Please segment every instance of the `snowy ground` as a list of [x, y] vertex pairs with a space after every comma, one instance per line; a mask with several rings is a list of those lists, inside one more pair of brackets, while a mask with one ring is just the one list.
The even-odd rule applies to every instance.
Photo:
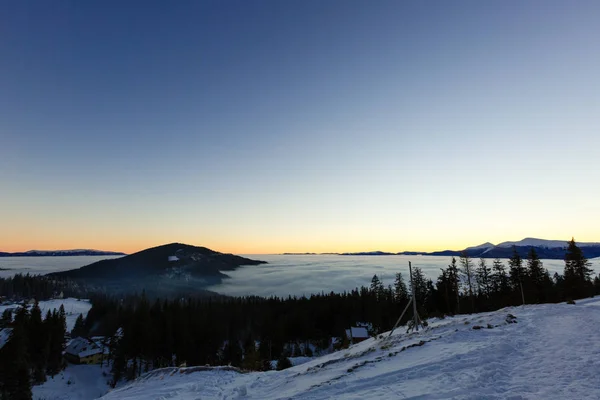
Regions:
[[58, 375], [53, 378], [49, 377], [47, 381], [42, 385], [34, 386], [32, 390], [33, 394], [33, 400], [85, 400], [96, 399], [106, 393], [109, 388], [108, 382], [111, 378], [107, 367], [101, 368], [100, 365], [68, 365], [68, 367]]
[[[407, 334], [400, 329], [389, 339], [370, 339], [345, 350], [312, 360], [284, 371], [242, 374], [232, 371], [205, 371], [189, 373], [186, 369], [155, 371], [126, 386], [110, 391], [103, 399], [143, 400], [176, 398], [181, 400], [230, 399], [357, 399], [364, 400], [397, 398], [414, 399], [600, 399], [600, 386], [597, 379], [600, 369], [600, 299], [589, 299], [574, 304], [541, 305], [509, 308], [494, 312], [433, 321], [425, 332]], [[515, 315], [518, 323], [506, 323], [508, 313]], [[477, 325], [484, 329], [472, 329]]]
[[[81, 313], [85, 318], [92, 305], [88, 300], [83, 299], [79, 300], [74, 298], [67, 298], [65, 299], [56, 299], [44, 301], [40, 301], [39, 305], [42, 312], [42, 318], [45, 318], [46, 313], [49, 309], [51, 311], [54, 309], [58, 310], [61, 304], [64, 305], [66, 316], [67, 330], [70, 332], [73, 328], [77, 318]], [[11, 305], [0, 305], [0, 315], [6, 308], [16, 308], [20, 307], [20, 304], [13, 304]]]

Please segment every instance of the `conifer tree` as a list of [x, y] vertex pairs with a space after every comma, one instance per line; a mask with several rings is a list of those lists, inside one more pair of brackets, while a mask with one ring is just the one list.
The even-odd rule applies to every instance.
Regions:
[[492, 289], [495, 294], [506, 294], [509, 289], [508, 278], [504, 264], [501, 259], [497, 258], [493, 261], [492, 272]]
[[394, 285], [394, 298], [397, 303], [405, 304], [408, 300], [409, 296], [407, 287], [402, 275], [400, 272], [396, 274]]
[[77, 318], [73, 328], [71, 332], [71, 337], [75, 338], [76, 337], [81, 337], [85, 336], [85, 328], [83, 314], [80, 314]]
[[539, 258], [533, 246], [528, 253], [527, 266], [527, 285], [530, 298], [530, 302], [535, 303], [546, 301], [546, 294], [545, 292], [546, 284], [549, 279], [547, 271], [544, 269], [542, 261]]
[[524, 294], [522, 281], [525, 276], [525, 270], [522, 264], [522, 259], [517, 250], [515, 246], [513, 246], [513, 254], [509, 260], [510, 276], [511, 283], [514, 291], [521, 294], [521, 304], [525, 304], [525, 294]]
[[63, 306], [62, 305], [59, 311], [54, 310], [49, 318], [47, 317], [44, 323], [46, 327], [46, 331], [49, 332], [48, 356], [47, 367], [47, 373], [53, 377], [61, 371], [63, 366], [62, 363], [62, 355], [65, 345], [66, 323], [66, 319]]
[[586, 259], [581, 250], [576, 244], [573, 237], [568, 244], [567, 251], [565, 255], [565, 263], [564, 274], [566, 295], [573, 299], [590, 296], [591, 292], [591, 283], [590, 279], [592, 272], [589, 261]]
[[28, 335], [29, 313], [26, 306], [24, 305], [18, 309], [16, 314], [12, 332], [8, 342], [2, 350], [3, 356], [6, 362], [5, 369], [3, 389], [5, 398], [19, 400], [31, 400], [32, 396], [31, 390], [30, 363], [30, 355], [28, 351], [29, 341]]
[[37, 300], [31, 309], [28, 327], [29, 351], [31, 364], [33, 372], [33, 380], [35, 384], [39, 384], [45, 382], [46, 378], [46, 365], [48, 360], [49, 346], [49, 336], [45, 325], [43, 324], [41, 312]]
[[460, 314], [460, 292], [459, 288], [460, 284], [460, 280], [459, 271], [457, 265], [456, 258], [452, 256], [451, 262], [448, 266], [447, 271], [449, 283], [453, 286], [454, 290], [454, 294], [456, 298], [456, 308], [455, 313]]
[[374, 275], [371, 281], [371, 285], [370, 289], [371, 291], [376, 297], [378, 299], [382, 296], [384, 291], [384, 287], [382, 283], [377, 276], [378, 275]]
[[473, 264], [469, 256], [463, 251], [460, 257], [461, 268], [462, 266], [461, 272], [463, 276], [466, 287], [466, 291], [470, 299], [471, 305], [471, 311], [474, 312], [475, 310], [475, 303], [473, 293], [473, 287], [475, 279], [475, 273]]
[[486, 260], [481, 257], [476, 272], [476, 280], [478, 285], [478, 289], [481, 295], [482, 294], [487, 298], [489, 298], [491, 293], [491, 274], [492, 276], [491, 268], [487, 266]]

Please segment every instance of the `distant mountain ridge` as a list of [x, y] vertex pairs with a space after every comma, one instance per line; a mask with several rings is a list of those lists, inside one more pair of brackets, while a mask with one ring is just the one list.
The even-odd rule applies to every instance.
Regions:
[[[543, 259], [564, 259], [568, 242], [567, 240], [550, 240], [534, 238], [526, 238], [519, 241], [508, 241], [495, 245], [489, 242], [474, 246], [461, 250], [446, 250], [430, 252], [411, 251], [407, 251], [395, 253], [391, 252], [375, 251], [347, 253], [338, 253], [342, 255], [369, 256], [402, 255], [420, 255], [443, 256], [459, 256], [464, 252], [470, 257], [477, 258], [481, 257], [486, 258], [510, 258], [513, 253], [513, 246], [522, 257], [526, 258], [531, 248], [535, 249], [539, 257]], [[600, 242], [577, 242], [577, 244], [582, 250], [584, 254], [588, 259], [600, 257]]]
[[62, 256], [111, 256], [126, 255], [125, 253], [119, 252], [108, 251], [88, 249], [73, 249], [71, 250], [31, 250], [24, 252], [0, 252], [0, 257], [39, 257]]

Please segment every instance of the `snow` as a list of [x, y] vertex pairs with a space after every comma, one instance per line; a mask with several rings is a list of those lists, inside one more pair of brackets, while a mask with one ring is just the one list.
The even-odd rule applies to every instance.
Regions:
[[12, 333], [13, 328], [4, 328], [0, 330], [0, 349], [1, 349], [5, 346], [9, 339]]
[[108, 367], [105, 364], [101, 369], [100, 365], [68, 365], [66, 369], [53, 378], [48, 376], [46, 383], [32, 387], [33, 400], [87, 400], [96, 399], [107, 393], [110, 388], [108, 383], [111, 378]]
[[[66, 298], [64, 299], [55, 299], [44, 301], [40, 301], [39, 304], [42, 314], [42, 318], [45, 318], [47, 311], [58, 310], [61, 304], [64, 305], [66, 315], [67, 331], [71, 332], [79, 315], [83, 313], [84, 319], [92, 306], [89, 300], [70, 298]], [[8, 304], [0, 305], [0, 314], [6, 309], [15, 309], [20, 307], [19, 302], [14, 304]]]
[[352, 328], [346, 330], [346, 336], [349, 338], [368, 338], [369, 336], [367, 329], [364, 327], [350, 327]]
[[[596, 383], [600, 367], [600, 342], [597, 328], [600, 324], [600, 299], [586, 299], [574, 305], [560, 304], [535, 305], [507, 308], [494, 312], [431, 320], [427, 330], [408, 334], [402, 329], [397, 329], [391, 337], [371, 338], [351, 347], [282, 371], [243, 373], [223, 369], [199, 371], [191, 369], [173, 369], [153, 372], [104, 396], [104, 400], [138, 400], [176, 398], [182, 400], [213, 399], [358, 399], [365, 400], [397, 398], [442, 399], [540, 399], [545, 398], [600, 399], [600, 386]], [[508, 314], [515, 315], [517, 323], [509, 323]]]
[[469, 247], [464, 250], [472, 250], [489, 249], [495, 247], [494, 244], [490, 243], [491, 242], [486, 242], [486, 243], [476, 246]]
[[[550, 240], [531, 238], [526, 238], [522, 240], [515, 242], [511, 242], [509, 241], [498, 244], [498, 247], [527, 246], [531, 246], [547, 248], [566, 248], [569, 240]], [[600, 243], [589, 243], [577, 242], [578, 247], [595, 246], [600, 246]]]
[[103, 353], [103, 349], [94, 342], [85, 338], [78, 337], [71, 340], [65, 350], [66, 353], [83, 358], [95, 354]]

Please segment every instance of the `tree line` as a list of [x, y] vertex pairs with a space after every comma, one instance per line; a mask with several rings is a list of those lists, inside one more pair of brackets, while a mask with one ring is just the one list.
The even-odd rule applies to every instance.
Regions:
[[4, 310], [0, 323], [4, 329], [12, 329], [9, 339], [0, 350], [0, 399], [23, 400], [28, 400], [32, 399], [31, 386], [45, 382], [47, 375], [53, 376], [59, 373], [63, 368], [63, 352], [65, 343], [66, 325], [65, 309], [62, 305], [59, 310], [48, 311], [44, 319], [37, 301], [29, 310], [25, 304], [17, 309], [14, 315], [10, 309]]
[[[111, 357], [113, 364], [113, 383], [123, 378], [133, 379], [145, 371], [161, 367], [183, 365], [232, 365], [251, 370], [270, 369], [270, 361], [297, 355], [312, 355], [313, 350], [321, 351], [330, 347], [330, 338], [343, 336], [344, 330], [360, 321], [369, 324], [372, 335], [391, 329], [401, 311], [410, 299], [412, 287], [399, 272], [393, 285], [385, 287], [378, 277], [374, 276], [369, 287], [361, 287], [348, 292], [315, 294], [308, 297], [264, 298], [255, 296], [232, 298], [225, 297], [204, 299], [150, 300], [144, 294], [120, 299], [102, 296], [96, 298], [86, 320], [79, 321], [77, 331], [82, 335], [92, 334], [111, 335], [122, 327], [123, 336], [111, 340]], [[457, 260], [453, 257], [447, 268], [443, 268], [436, 281], [427, 279], [420, 268], [413, 268], [412, 283], [420, 315], [425, 318], [493, 310], [516, 305], [572, 300], [600, 293], [600, 279], [592, 276], [590, 264], [573, 239], [568, 246], [563, 274], [550, 275], [532, 247], [526, 260], [515, 249], [506, 266], [499, 258], [489, 264], [487, 259], [474, 260], [464, 254]], [[401, 324], [405, 323], [412, 317], [408, 312]]]
[[21, 274], [17, 274], [11, 277], [0, 278], [0, 295], [12, 301], [20, 301], [24, 299], [28, 300], [34, 298], [40, 301], [49, 299], [57, 296], [62, 292], [64, 296], [81, 297], [85, 297], [90, 293], [82, 285], [71, 280], [55, 278], [39, 275]]

